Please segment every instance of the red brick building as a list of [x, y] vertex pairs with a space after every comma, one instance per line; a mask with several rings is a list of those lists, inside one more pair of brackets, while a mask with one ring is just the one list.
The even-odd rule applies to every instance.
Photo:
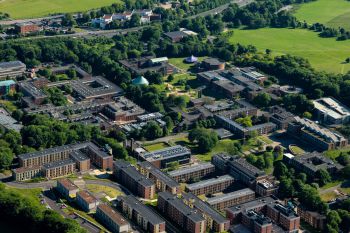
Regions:
[[15, 27], [15, 31], [19, 34], [25, 35], [26, 34], [40, 31], [41, 29], [42, 28], [38, 26], [38, 25], [30, 23], [23, 23], [19, 24], [16, 24]]

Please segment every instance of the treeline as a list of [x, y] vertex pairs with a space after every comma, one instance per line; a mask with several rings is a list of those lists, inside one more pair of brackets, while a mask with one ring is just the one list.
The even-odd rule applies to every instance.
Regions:
[[2, 131], [0, 137], [0, 169], [8, 169], [11, 165], [15, 154], [19, 154], [31, 152], [57, 146], [86, 141], [95, 141], [102, 145], [109, 144], [113, 150], [113, 155], [117, 158], [121, 158], [128, 159], [128, 152], [114, 139], [118, 139], [102, 133], [97, 126], [85, 125], [77, 123], [68, 123], [53, 119], [45, 115], [24, 115], [19, 109], [13, 113], [14, 117], [23, 123], [24, 126], [19, 133], [13, 130], [7, 131], [1, 128]]
[[[332, 96], [345, 103], [349, 103], [350, 99], [350, 74], [348, 73], [344, 75], [322, 72], [314, 70], [306, 59], [289, 55], [277, 56], [273, 58], [269, 56], [261, 55], [253, 55], [252, 56], [236, 57], [235, 62], [237, 65], [246, 66], [254, 66], [266, 73], [274, 76], [280, 80], [294, 86], [299, 86], [303, 88], [305, 95], [309, 98], [316, 99], [325, 96]], [[296, 108], [300, 107], [305, 108], [301, 106], [296, 105]], [[304, 101], [300, 97], [300, 101]]]
[[73, 220], [64, 218], [59, 214], [42, 206], [36, 201], [32, 199], [21, 194], [17, 191], [6, 189], [4, 185], [0, 183], [0, 215], [1, 221], [7, 224], [15, 226], [22, 226], [20, 229], [30, 233], [48, 233], [46, 232], [55, 233], [85, 233], [86, 231], [80, 227], [78, 223]]

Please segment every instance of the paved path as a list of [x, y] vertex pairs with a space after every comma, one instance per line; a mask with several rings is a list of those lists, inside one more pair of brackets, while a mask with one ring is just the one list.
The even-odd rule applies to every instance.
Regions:
[[[29, 37], [14, 39], [8, 39], [11, 40], [21, 41], [28, 40], [37, 39], [41, 39], [57, 37], [74, 37], [72, 38], [81, 37], [87, 37], [100, 36], [113, 37], [114, 35], [121, 34], [125, 34], [129, 32], [133, 32], [138, 31], [145, 27], [150, 26], [148, 25], [138, 27], [125, 29], [105, 30], [91, 31], [93, 30], [71, 34], [67, 34], [51, 36], [43, 36]], [[202, 16], [203, 17], [210, 15], [214, 15], [220, 13], [226, 9], [227, 9], [230, 4], [230, 3], [228, 3], [208, 11], [203, 12], [189, 17], [186, 17], [190, 19]], [[231, 3], [235, 3], [242, 7], [247, 5], [254, 1], [255, 0], [233, 0]], [[26, 19], [29, 21], [33, 21], [42, 19], [44, 18], [41, 18], [37, 19], [30, 19], [32, 20]], [[56, 16], [52, 16], [50, 17], [44, 17], [47, 18], [51, 18]], [[6, 22], [4, 21], [0, 22], [0, 24]], [[16, 22], [14, 21], [10, 21], [11, 23]], [[24, 21], [26, 20], [21, 20]]]

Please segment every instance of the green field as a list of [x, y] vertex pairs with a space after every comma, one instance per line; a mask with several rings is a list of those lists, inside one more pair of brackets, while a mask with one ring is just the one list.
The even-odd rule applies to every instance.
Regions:
[[72, 0], [0, 0], [0, 12], [9, 13], [11, 18], [18, 19], [39, 17], [46, 16], [50, 14], [61, 13], [75, 12], [84, 11], [92, 9], [110, 5], [114, 3], [121, 3], [120, 0]]
[[308, 59], [313, 67], [320, 70], [337, 73], [343, 73], [350, 70], [350, 64], [343, 64], [346, 58], [350, 57], [350, 41], [336, 41], [335, 38], [320, 38], [317, 33], [304, 29], [270, 28], [263, 28], [265, 29], [251, 30], [234, 30], [234, 32], [230, 39], [231, 43], [239, 43], [245, 45], [251, 44], [255, 46], [263, 52], [267, 49], [271, 49], [274, 55], [289, 54], [303, 57]]
[[299, 20], [304, 21], [304, 20], [309, 23], [316, 23], [316, 22], [328, 25], [336, 28], [340, 26], [350, 30], [350, 2], [345, 0], [317, 0], [317, 1], [305, 4], [300, 5], [295, 11], [295, 15]]

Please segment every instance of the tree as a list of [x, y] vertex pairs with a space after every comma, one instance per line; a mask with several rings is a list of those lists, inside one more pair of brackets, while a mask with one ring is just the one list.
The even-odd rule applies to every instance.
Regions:
[[146, 124], [146, 126], [142, 129], [142, 133], [146, 139], [150, 140], [158, 138], [163, 136], [163, 131], [161, 127], [154, 121], [151, 121]]
[[284, 177], [282, 177], [280, 181], [278, 192], [278, 195], [282, 198], [286, 198], [293, 197], [294, 193], [294, 188], [292, 184], [292, 180], [288, 178]]
[[65, 14], [64, 18], [63, 16], [62, 23], [60, 23], [64, 26], [71, 27], [76, 24], [76, 22], [72, 15], [73, 14], [68, 13], [66, 14]]
[[195, 142], [196, 141], [198, 145], [198, 150], [203, 153], [205, 153], [211, 151], [216, 145], [218, 141], [218, 137], [216, 132], [212, 130], [201, 128], [196, 128], [192, 130], [191, 130], [188, 137], [191, 142]]
[[237, 118], [235, 121], [240, 124], [244, 126], [245, 127], [249, 127], [253, 126], [252, 120], [250, 116], [248, 116], [241, 118]]
[[261, 107], [268, 107], [271, 103], [271, 96], [267, 93], [263, 92], [265, 93], [260, 93], [253, 99], [253, 103], [258, 106]]
[[327, 171], [323, 169], [321, 169], [317, 171], [315, 177], [316, 175], [317, 180], [318, 178], [318, 184], [319, 182], [320, 186], [324, 186], [326, 184], [331, 181], [331, 177]]
[[0, 169], [8, 169], [12, 163], [14, 157], [13, 153], [10, 148], [0, 147]]

